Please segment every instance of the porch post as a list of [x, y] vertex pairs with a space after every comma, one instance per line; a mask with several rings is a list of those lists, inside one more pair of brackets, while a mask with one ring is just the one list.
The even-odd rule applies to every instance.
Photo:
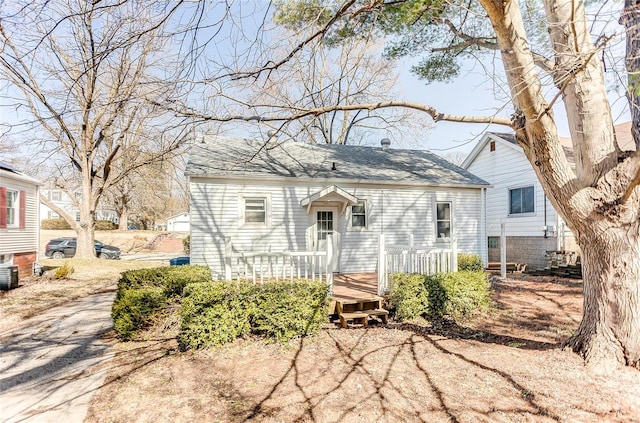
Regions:
[[225, 255], [224, 259], [225, 267], [225, 280], [230, 281], [232, 280], [232, 269], [231, 264], [232, 246], [231, 237], [225, 237]]
[[384, 295], [388, 287], [388, 283], [386, 267], [386, 263], [385, 238], [384, 234], [380, 234], [379, 237], [378, 262], [378, 273], [377, 271], [378, 286], [377, 287], [378, 295]]
[[333, 292], [333, 273], [335, 269], [336, 265], [334, 255], [333, 234], [327, 234], [326, 241], [327, 249], [326, 272], [326, 282], [329, 287], [329, 295], [331, 296]]
[[453, 272], [457, 272], [458, 270], [457, 245], [457, 238], [455, 235], [452, 241], [452, 249], [451, 266], [450, 271]]

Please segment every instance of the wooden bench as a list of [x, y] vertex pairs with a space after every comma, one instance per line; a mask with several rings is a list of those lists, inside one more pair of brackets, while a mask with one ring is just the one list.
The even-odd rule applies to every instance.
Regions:
[[360, 321], [363, 326], [367, 326], [369, 317], [374, 316], [380, 317], [383, 323], [388, 323], [388, 311], [382, 308], [382, 298], [378, 297], [372, 297], [374, 298], [358, 299], [346, 299], [344, 300], [336, 299], [336, 308], [342, 328], [347, 328], [348, 326], [347, 320]]

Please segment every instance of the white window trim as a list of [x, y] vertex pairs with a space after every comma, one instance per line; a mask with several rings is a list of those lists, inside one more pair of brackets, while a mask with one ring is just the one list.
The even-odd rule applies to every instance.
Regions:
[[[18, 228], [20, 224], [20, 191], [12, 189], [7, 189], [6, 193], [7, 197], [7, 228]], [[10, 193], [15, 193], [14, 204], [13, 203], [14, 216], [13, 214], [14, 221], [13, 223], [9, 222], [9, 209], [8, 204], [9, 200], [8, 200]]]
[[364, 203], [365, 211], [365, 226], [363, 227], [358, 226], [353, 228], [352, 213], [352, 206], [348, 206], [347, 217], [347, 230], [357, 232], [369, 231], [370, 221], [370, 201], [366, 198], [359, 198], [359, 202], [360, 201]]
[[[537, 190], [535, 182], [530, 184], [520, 185], [507, 187], [506, 196], [507, 197], [506, 204], [506, 213], [507, 217], [512, 218], [527, 217], [536, 216], [536, 209], [537, 211], [536, 202]], [[518, 213], [511, 213], [511, 191], [514, 190], [533, 187], [534, 208], [534, 212]]]
[[[246, 193], [239, 196], [238, 207], [238, 224], [239, 228], [253, 229], [260, 228], [269, 228], [272, 226], [271, 221], [271, 193], [264, 193], [248, 194]], [[257, 199], [259, 198], [265, 200], [265, 223], [255, 222], [245, 222], [245, 199]]]
[[[452, 199], [443, 199], [435, 198], [433, 202], [433, 223], [435, 238], [436, 243], [451, 243], [452, 238], [454, 234], [455, 228], [454, 209], [455, 211], [454, 202]], [[438, 230], [437, 207], [438, 203], [448, 203], [450, 207], [450, 217], [449, 221], [450, 223], [450, 237], [445, 237], [443, 238], [439, 237]]]

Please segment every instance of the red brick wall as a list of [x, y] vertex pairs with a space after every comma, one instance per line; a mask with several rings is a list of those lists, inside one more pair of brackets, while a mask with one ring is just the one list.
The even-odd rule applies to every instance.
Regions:
[[13, 265], [18, 266], [18, 275], [19, 279], [30, 276], [32, 273], [32, 265], [36, 260], [36, 252], [30, 252], [28, 253], [14, 253], [13, 258]]

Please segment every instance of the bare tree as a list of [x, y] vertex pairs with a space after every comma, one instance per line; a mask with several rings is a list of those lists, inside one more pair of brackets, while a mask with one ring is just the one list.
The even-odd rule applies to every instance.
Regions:
[[[64, 189], [81, 210], [79, 223], [44, 198], [43, 202], [64, 217], [78, 234], [78, 257], [94, 257], [93, 236], [96, 207], [107, 190], [125, 178], [128, 173], [142, 166], [163, 160], [190, 139], [191, 131], [175, 128], [182, 124], [162, 110], [150, 105], [149, 99], [175, 95], [176, 85], [171, 83], [176, 76], [171, 58], [167, 26], [182, 2], [170, 3], [127, 1], [86, 2], [79, 0], [65, 0], [57, 2], [29, 2], [4, 5], [0, 17], [0, 77], [10, 84], [9, 94], [12, 104], [28, 115], [33, 127], [44, 131], [39, 149], [47, 154], [60, 170], [56, 185]], [[180, 32], [179, 25], [174, 23], [173, 33]]]
[[[258, 92], [246, 102], [253, 113], [262, 116], [292, 110], [385, 101], [393, 98], [398, 75], [395, 69], [395, 61], [381, 58], [381, 44], [365, 39], [352, 38], [336, 46], [329, 46], [323, 43], [314, 43], [313, 47], [297, 55], [263, 81], [249, 85]], [[344, 144], [360, 144], [372, 139], [372, 132], [384, 131], [386, 136], [394, 138], [399, 142], [411, 136], [420, 125], [423, 132], [429, 124], [418, 125], [421, 121], [407, 109], [396, 108], [385, 110], [335, 110], [319, 115], [311, 115], [300, 119], [281, 122], [266, 122], [267, 126], [281, 138], [311, 143]], [[291, 48], [296, 44], [299, 34], [289, 31], [279, 36], [290, 41]]]

